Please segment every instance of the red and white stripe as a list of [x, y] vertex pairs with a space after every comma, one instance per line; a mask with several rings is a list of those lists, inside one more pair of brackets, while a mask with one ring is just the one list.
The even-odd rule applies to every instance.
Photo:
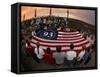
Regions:
[[57, 40], [48, 40], [40, 38], [36, 36], [33, 36], [32, 40], [31, 41], [31, 45], [32, 47], [36, 47], [37, 42], [41, 43], [40, 44], [40, 48], [41, 46], [45, 51], [47, 48], [47, 47], [51, 48], [52, 51], [55, 51], [57, 46], [61, 46], [62, 47], [62, 51], [66, 51], [70, 50], [70, 47], [69, 47], [71, 43], [73, 43], [75, 47], [74, 48], [75, 51], [81, 51], [82, 50], [82, 46], [85, 45], [87, 47], [91, 46], [90, 45], [89, 41], [84, 39], [84, 38], [78, 31], [72, 32], [66, 32], [58, 31], [58, 35]]

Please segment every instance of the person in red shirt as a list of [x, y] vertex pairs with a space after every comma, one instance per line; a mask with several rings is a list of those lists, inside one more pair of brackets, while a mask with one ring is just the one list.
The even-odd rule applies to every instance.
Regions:
[[54, 62], [53, 58], [52, 57], [51, 49], [49, 48], [48, 47], [44, 55], [44, 60], [49, 64], [53, 64]]
[[34, 52], [34, 49], [36, 49], [31, 46], [29, 41], [27, 39], [26, 44], [26, 54], [31, 57], [38, 63], [40, 63], [39, 60]]
[[26, 54], [29, 56], [33, 56], [33, 53], [34, 49], [32, 49], [32, 48], [29, 41], [27, 39], [26, 41]]

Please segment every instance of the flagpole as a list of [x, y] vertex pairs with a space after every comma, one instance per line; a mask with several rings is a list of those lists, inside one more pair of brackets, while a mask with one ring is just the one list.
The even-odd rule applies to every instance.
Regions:
[[67, 9], [67, 21], [69, 17], [69, 9]]
[[50, 8], [50, 17], [52, 14], [52, 8]]
[[35, 12], [34, 16], [36, 19], [37, 15], [37, 9], [35, 7]]
[[25, 13], [23, 16], [23, 21], [25, 21]]
[[68, 23], [69, 19], [69, 9], [67, 9], [66, 14], [67, 21], [66, 22], [66, 26], [67, 28], [69, 21]]

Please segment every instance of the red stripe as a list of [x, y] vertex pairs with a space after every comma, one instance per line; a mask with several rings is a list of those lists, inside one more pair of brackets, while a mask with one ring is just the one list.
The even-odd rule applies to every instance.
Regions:
[[[73, 50], [76, 51], [77, 55], [78, 54], [83, 50], [82, 49], [78, 50]], [[62, 52], [66, 52], [70, 50], [71, 49], [66, 49], [62, 50]], [[33, 49], [36, 47], [32, 46], [30, 47]], [[57, 50], [52, 50], [50, 51], [55, 52]], [[46, 51], [46, 49], [42, 49], [45, 51]], [[88, 47], [87, 46], [87, 48], [88, 48]]]
[[57, 38], [57, 40], [62, 40], [60, 41], [65, 40], [77, 40], [85, 37], [81, 36], [80, 37], [74, 38]]
[[66, 33], [62, 33], [58, 32], [58, 34], [63, 35], [76, 35], [80, 33], [72, 33], [68, 34]]
[[65, 31], [67, 32], [62, 31], [58, 31], [58, 33], [65, 34], [72, 35], [70, 34], [75, 34], [80, 33], [78, 31], [74, 32], [69, 32]]
[[74, 38], [82, 36], [83, 35], [79, 35], [75, 36], [58, 36], [58, 38]]
[[[82, 48], [80, 49], [73, 49], [77, 52], [78, 52], [82, 50]], [[69, 51], [71, 49], [60, 49], [63, 51]], [[54, 50], [51, 49], [52, 52], [56, 51], [56, 49]], [[34, 48], [35, 48], [35, 46], [31, 46]], [[45, 50], [47, 49], [42, 48]], [[54, 47], [55, 48], [58, 46]], [[50, 46], [49, 48], [51, 48]], [[48, 46], [47, 45], [47, 47], [48, 47]], [[87, 48], [88, 48], [88, 47], [87, 46]]]
[[80, 31], [65, 31], [59, 30], [57, 31], [62, 32], [72, 33], [75, 32], [73, 33], [78, 32]]
[[75, 43], [81, 42], [86, 40], [84, 39], [78, 41], [72, 42], [75, 40], [71, 40], [68, 42], [68, 40], [66, 41], [65, 39], [66, 42], [61, 41], [63, 42], [51, 41], [47, 41], [38, 39], [34, 37], [33, 38], [32, 40], [35, 40], [39, 42], [50, 43]]
[[[46, 44], [48, 45], [42, 44], [40, 42], [40, 46], [53, 47], [55, 47], [59, 46], [64, 47], [68, 46], [69, 47], [71, 45], [61, 45], [57, 44], [59, 45], [54, 45], [53, 43], [50, 45]], [[90, 42], [85, 42], [85, 43], [77, 45], [74, 45], [75, 47], [82, 46], [85, 44], [89, 43]], [[31, 43], [36, 44], [38, 43], [35, 43], [31, 41]]]
[[84, 37], [79, 37], [72, 39], [74, 38], [59, 38], [58, 36], [57, 40], [62, 40], [60, 41], [65, 40], [77, 40], [82, 38]]
[[[52, 52], [54, 52], [55, 51], [55, 49], [57, 46], [61, 46], [61, 47], [70, 47], [70, 43], [73, 43], [75, 48], [77, 47], [82, 47], [83, 45], [86, 45], [89, 44], [89, 41], [86, 40], [85, 42], [85, 39], [82, 39], [83, 37], [77, 30], [76, 32], [63, 32], [63, 31], [59, 31], [63, 33], [60, 33], [58, 32], [58, 34], [62, 35], [62, 36], [58, 36], [57, 40], [46, 40], [46, 39], [42, 39], [42, 38], [37, 37], [36, 35], [35, 37], [33, 36], [33, 37], [30, 43], [33, 43], [31, 44], [32, 47], [35, 47], [37, 45], [37, 42], [40, 42], [40, 46], [43, 46], [43, 48], [48, 47], [52, 49]], [[62, 51], [69, 51], [71, 49], [63, 48], [63, 50]], [[75, 49], [76, 52], [80, 52], [82, 49]], [[78, 40], [78, 41], [73, 42], [74, 40]], [[82, 40], [78, 40], [78, 39], [82, 39]], [[73, 36], [73, 35], [76, 35], [76, 36]], [[79, 33], [80, 35], [78, 35]], [[33, 42], [32, 40], [34, 40]], [[83, 42], [82, 44], [81, 42]], [[80, 43], [79, 45], [78, 43]], [[64, 39], [61, 39], [64, 38]], [[33, 44], [33, 46], [32, 45]], [[82, 36], [82, 37], [81, 37]], [[76, 44], [76, 45], [75, 44]], [[78, 45], [77, 45], [78, 44]], [[35, 45], [35, 46], [34, 45]], [[45, 49], [44, 49], [45, 50]]]

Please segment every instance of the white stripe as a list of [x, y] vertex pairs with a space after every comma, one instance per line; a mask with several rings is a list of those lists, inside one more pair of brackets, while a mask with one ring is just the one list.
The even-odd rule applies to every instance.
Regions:
[[[59, 40], [50, 40], [42, 39], [36, 36], [32, 36], [35, 38], [39, 40], [49, 42], [47, 41], [51, 42], [55, 42], [53, 43], [58, 42], [68, 42], [61, 39], [69, 40], [74, 41], [76, 40], [74, 40], [75, 38], [74, 39], [72, 38], [56, 38]], [[81, 35], [80, 37], [76, 38], [78, 40], [75, 41], [77, 41], [81, 39], [81, 40], [84, 39]], [[33, 38], [33, 40], [34, 40], [34, 39]]]
[[79, 33], [79, 31], [73, 32], [64, 32], [60, 31], [57, 33], [64, 34], [71, 34], [69, 35]]
[[78, 46], [80, 47], [74, 47], [74, 50], [81, 50], [82, 48], [82, 46]]
[[88, 42], [88, 40], [84, 40], [84, 41], [78, 43], [74, 43], [74, 45], [78, 45]]
[[47, 45], [57, 46], [62, 45], [70, 45], [70, 43], [48, 43], [40, 42], [36, 40], [32, 39], [31, 41], [35, 43], [39, 42], [40, 44]]
[[58, 34], [58, 38], [59, 36], [62, 37], [60, 36], [65, 37], [67, 38], [68, 37], [79, 37], [81, 34], [69, 35], [64, 35]]
[[81, 41], [85, 39], [83, 38], [82, 38], [75, 40], [71, 39], [70, 41], [67, 39], [57, 39], [60, 40], [66, 40], [66, 42], [72, 42], [70, 43]]
[[[57, 46], [62, 45], [70, 45], [70, 43], [48, 43], [40, 42], [36, 40], [32, 39], [31, 41], [35, 43], [39, 42], [40, 44], [47, 45]], [[78, 45], [82, 44], [87, 42], [87, 40], [85, 40], [83, 41], [78, 43], [74, 43], [75, 46]]]
[[[80, 47], [74, 47], [74, 50], [81, 50], [82, 48], [82, 46], [78, 46]], [[71, 48], [69, 47], [62, 47], [61, 51], [62, 50], [69, 50]], [[40, 46], [41, 48], [45, 49], [49, 48], [47, 47], [49, 46]], [[56, 49], [56, 47], [49, 47], [50, 48], [50, 49], [55, 51]], [[36, 47], [36, 44], [31, 43], [31, 46]], [[90, 46], [89, 42], [87, 45], [86, 43], [86, 47], [89, 47]]]
[[88, 43], [87, 42], [86, 47], [88, 47], [92, 44]]
[[60, 40], [64, 40], [62, 39], [67, 40], [71, 39], [69, 40], [75, 39], [79, 39], [83, 38], [82, 34], [81, 36], [72, 38], [67, 38], [59, 37], [56, 39]]
[[[70, 47], [62, 47], [62, 50], [70, 49]], [[47, 46], [40, 46], [41, 48], [46, 49], [49, 47]], [[51, 50], [56, 50], [56, 47], [50, 47]], [[31, 46], [36, 47], [36, 45], [32, 43], [31, 42]]]

